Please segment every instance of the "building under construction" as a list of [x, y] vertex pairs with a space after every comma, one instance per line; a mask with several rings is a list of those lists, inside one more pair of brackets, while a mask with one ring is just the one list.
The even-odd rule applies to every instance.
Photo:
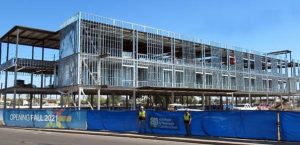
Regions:
[[[15, 26], [1, 37], [1, 67], [1, 92], [4, 102], [4, 107], [8, 108], [7, 103], [8, 97], [12, 98], [11, 108], [15, 108], [18, 104], [16, 100], [22, 94], [29, 96], [29, 109], [33, 106], [32, 99], [37, 96], [40, 100], [39, 104], [42, 109], [44, 96], [61, 96], [60, 104], [73, 103], [76, 108], [82, 107], [82, 101], [89, 96], [88, 106], [98, 108], [109, 105], [108, 98], [104, 106], [101, 101], [101, 96], [105, 95], [112, 98], [116, 96], [125, 96], [125, 107], [135, 109], [139, 103], [138, 98], [146, 98], [146, 106], [150, 108], [155, 106], [154, 100], [158, 97], [163, 98], [160, 107], [165, 108], [171, 103], [189, 104], [183, 101], [185, 97], [196, 96], [203, 108], [211, 104], [211, 97], [219, 98], [221, 105], [224, 97], [227, 104], [237, 104], [239, 99], [243, 98], [248, 103], [252, 104], [254, 99], [258, 97], [268, 101], [273, 97], [292, 99], [299, 95], [300, 89], [300, 67], [298, 62], [292, 59], [290, 50], [286, 50], [267, 53], [263, 53], [211, 42], [207, 42], [194, 38], [186, 38], [179, 34], [163, 30], [132, 23], [80, 12], [66, 21], [58, 31], [52, 31], [20, 26]], [[58, 57], [46, 60], [47, 52], [57, 53]], [[63, 98], [71, 96], [72, 99], [65, 102]], [[19, 57], [23, 54], [27, 54], [25, 58]]]

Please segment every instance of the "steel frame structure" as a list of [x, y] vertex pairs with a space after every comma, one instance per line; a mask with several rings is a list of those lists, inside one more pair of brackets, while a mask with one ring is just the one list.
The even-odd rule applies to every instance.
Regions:
[[[155, 94], [165, 94], [172, 97], [183, 95], [202, 96], [202, 104], [205, 103], [204, 96], [231, 96], [232, 104], [234, 101], [233, 97], [243, 96], [249, 97], [249, 103], [253, 103], [251, 97], [258, 96], [277, 96], [281, 98], [284, 96], [298, 96], [300, 89], [300, 69], [299, 62], [292, 59], [288, 60], [287, 54], [291, 51], [278, 53], [262, 53], [258, 52], [212, 42], [205, 42], [196, 38], [188, 38], [176, 33], [132, 23], [108, 18], [92, 14], [79, 12], [64, 23], [59, 31], [60, 36], [59, 43], [59, 59], [55, 64], [53, 70], [54, 74], [54, 87], [62, 96], [67, 95], [77, 95], [78, 107], [80, 108], [82, 98], [88, 95], [97, 95], [98, 99], [97, 108], [100, 109], [100, 94], [111, 94], [130, 95], [132, 99], [132, 109], [136, 108], [135, 103], [136, 95]], [[15, 83], [18, 69], [18, 51], [15, 53], [14, 63]], [[13, 63], [6, 59], [7, 63], [3, 63], [0, 67], [6, 74], [10, 70], [3, 66], [13, 66], [7, 62]], [[16, 40], [16, 50], [18, 50], [18, 42], [19, 30]], [[15, 88], [13, 94], [16, 94], [17, 88]], [[89, 105], [93, 108], [92, 104]]]

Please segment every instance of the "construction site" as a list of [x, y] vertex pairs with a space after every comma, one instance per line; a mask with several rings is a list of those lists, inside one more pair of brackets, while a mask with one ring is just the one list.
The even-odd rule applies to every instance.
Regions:
[[59, 108], [94, 109], [135, 109], [142, 105], [149, 109], [159, 109], [166, 110], [170, 104], [181, 104], [186, 107], [204, 110], [226, 110], [224, 106], [236, 106], [249, 103], [250, 107], [264, 105], [269, 109], [295, 110], [299, 107], [300, 83], [300, 70], [299, 61], [292, 59], [292, 51], [284, 49], [279, 51], [269, 52], [259, 52], [190, 37], [186, 37], [177, 33], [91, 14], [79, 12], [63, 23], [61, 27], [56, 31], [20, 26], [15, 26], [1, 37], [0, 54], [1, 88], [0, 92], [3, 108], [46, 108], [52, 105]]

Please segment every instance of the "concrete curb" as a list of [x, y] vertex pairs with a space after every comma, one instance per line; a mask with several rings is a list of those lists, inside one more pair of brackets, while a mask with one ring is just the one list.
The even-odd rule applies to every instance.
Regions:
[[138, 138], [145, 139], [158, 140], [171, 141], [189, 143], [208, 144], [222, 144], [231, 145], [229, 144], [238, 145], [236, 144], [243, 145], [250, 145], [257, 144], [255, 145], [264, 144], [275, 144], [278, 142], [272, 141], [265, 141], [253, 140], [249, 140], [235, 139], [234, 141], [222, 140], [221, 140], [217, 138], [206, 139], [198, 138], [175, 137], [171, 136], [164, 136], [148, 135], [144, 135], [127, 133], [123, 133], [103, 132], [90, 131], [76, 130], [72, 130], [58, 129], [54, 129], [34, 128], [30, 128], [10, 127], [6, 127], [2, 126], [2, 128], [22, 129], [24, 130], [41, 131], [51, 132], [64, 133], [83, 134], [92, 135], [111, 136], [119, 137]]

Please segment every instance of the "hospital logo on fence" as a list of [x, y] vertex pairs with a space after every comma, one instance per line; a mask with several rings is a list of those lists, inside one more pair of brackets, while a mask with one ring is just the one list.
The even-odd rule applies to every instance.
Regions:
[[159, 117], [150, 117], [150, 127], [153, 128], [158, 128], [159, 123], [158, 118]]
[[166, 129], [177, 130], [179, 129], [178, 122], [179, 119], [175, 117], [169, 116], [164, 117], [162, 116], [151, 116], [149, 119], [149, 127], [155, 129], [153, 128], [158, 129]]

